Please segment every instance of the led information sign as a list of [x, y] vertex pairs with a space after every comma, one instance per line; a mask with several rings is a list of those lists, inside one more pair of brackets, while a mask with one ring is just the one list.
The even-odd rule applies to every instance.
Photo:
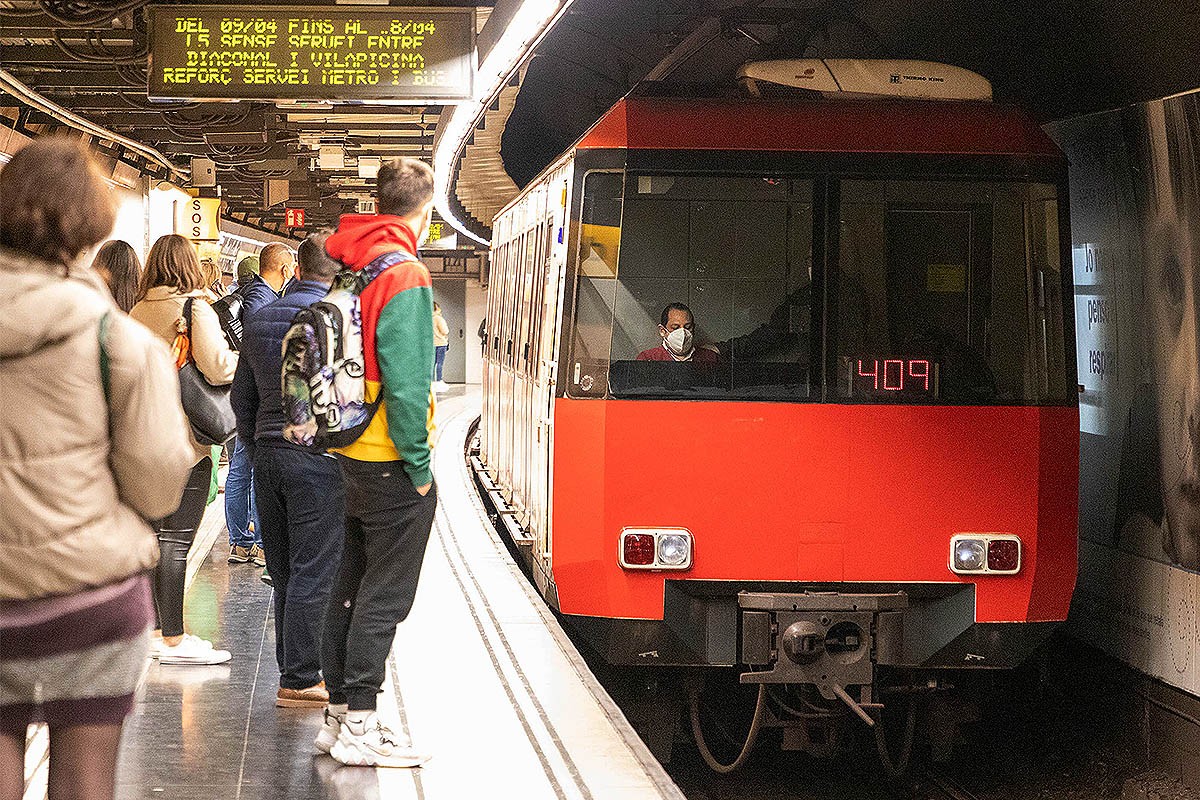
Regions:
[[276, 7], [179, 5], [150, 7], [151, 39], [148, 92], [151, 99], [221, 100], [246, 99], [447, 101], [470, 99], [474, 66], [474, 8], [350, 7]]
[[863, 396], [878, 399], [886, 398], [901, 399], [937, 398], [939, 393], [939, 364], [928, 359], [897, 357], [880, 357], [866, 356], [861, 358], [851, 359], [849, 365], [849, 380], [853, 396]]

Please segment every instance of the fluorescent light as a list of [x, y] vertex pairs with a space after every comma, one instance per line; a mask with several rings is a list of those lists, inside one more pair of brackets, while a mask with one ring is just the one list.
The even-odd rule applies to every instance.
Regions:
[[499, 93], [510, 77], [567, 9], [574, 0], [525, 0], [509, 22], [504, 32], [477, 70], [474, 83], [475, 95], [471, 100], [452, 107], [443, 133], [433, 150], [433, 165], [435, 177], [435, 205], [441, 217], [472, 240], [485, 245], [489, 242], [473, 233], [455, 216], [449, 204], [454, 164], [467, 139], [493, 97]]

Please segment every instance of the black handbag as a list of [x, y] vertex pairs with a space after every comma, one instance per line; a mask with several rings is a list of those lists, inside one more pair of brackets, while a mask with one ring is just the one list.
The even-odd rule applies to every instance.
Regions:
[[178, 370], [181, 402], [195, 438], [201, 445], [225, 445], [236, 433], [236, 420], [230, 400], [231, 385], [214, 386], [206, 380], [196, 364], [191, 348], [192, 328], [192, 297], [185, 302], [184, 315], [189, 341], [189, 352], [187, 362]]

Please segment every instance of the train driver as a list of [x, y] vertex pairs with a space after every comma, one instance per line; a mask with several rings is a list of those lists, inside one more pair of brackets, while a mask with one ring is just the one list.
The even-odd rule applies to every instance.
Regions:
[[679, 302], [673, 302], [666, 306], [662, 312], [658, 329], [661, 339], [660, 344], [638, 353], [638, 361], [671, 361], [678, 362], [691, 361], [702, 364], [715, 364], [717, 360], [717, 352], [707, 347], [696, 347], [694, 340], [694, 319], [689, 306]]

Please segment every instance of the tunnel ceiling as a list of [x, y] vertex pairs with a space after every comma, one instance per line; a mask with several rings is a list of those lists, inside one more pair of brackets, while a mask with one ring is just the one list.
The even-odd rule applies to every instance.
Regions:
[[827, 0], [712, 2], [670, 2], [666, 0], [579, 0], [539, 49], [529, 67], [501, 143], [505, 167], [518, 185], [524, 185], [624, 94], [649, 78], [664, 82], [663, 91], [714, 94], [731, 92], [737, 67], [747, 59], [819, 57], [907, 58], [943, 62], [974, 70], [991, 80], [997, 101], [1021, 104], [1044, 122], [1173, 94], [1200, 86], [1200, 2], [1046, 0], [1040, 3], [1022, 2]]
[[[750, 59], [799, 56], [912, 58], [945, 62], [974, 70], [992, 80], [997, 100], [1025, 105], [1041, 120], [1052, 120], [1188, 90], [1200, 85], [1200, 2], [1049, 0], [1043, 3], [852, 0], [576, 0], [526, 67], [511, 113], [502, 123], [500, 166], [520, 187], [567, 147], [617, 99], [635, 87], [661, 84], [660, 91], [712, 94], [730, 93], [737, 66]], [[104, 127], [158, 149], [184, 168], [192, 155], [215, 159], [230, 218], [282, 233], [283, 204], [263, 208], [264, 179], [287, 179], [291, 196], [286, 206], [306, 208], [309, 227], [335, 222], [368, 188], [355, 169], [358, 156], [429, 155], [441, 107], [378, 107], [340, 104], [330, 109], [285, 108], [269, 102], [150, 104], [145, 93], [146, 50], [145, 0], [0, 0], [0, 66], [42, 95]], [[59, 122], [0, 93], [0, 122], [32, 134], [53, 130]], [[317, 167], [316, 146], [339, 144], [348, 156], [342, 169]], [[481, 28], [495, 0], [426, 0], [425, 6], [477, 6]], [[487, 170], [463, 170], [500, 184]], [[479, 215], [487, 216], [498, 200], [491, 198]], [[472, 225], [485, 234], [490, 218]]]
[[[306, 227], [289, 231], [300, 236], [317, 226], [335, 224], [339, 214], [356, 210], [356, 196], [368, 196], [367, 180], [358, 177], [357, 161], [360, 156], [396, 157], [403, 154], [429, 159], [441, 106], [378, 106], [341, 104], [308, 108], [265, 102], [211, 103], [149, 102], [146, 93], [147, 41], [145, 0], [0, 0], [0, 66], [27, 86], [57, 104], [109, 130], [158, 149], [183, 169], [194, 155], [214, 159], [228, 218], [284, 235], [284, 207], [305, 209]], [[60, 128], [61, 122], [0, 92], [0, 122], [34, 136]], [[420, 6], [477, 6], [477, 29], [484, 24], [494, 0], [425, 0]], [[322, 144], [339, 146], [346, 153], [342, 168], [319, 168], [316, 149]], [[287, 180], [289, 199], [264, 209], [264, 180]], [[135, 153], [114, 146], [111, 153], [151, 173], [170, 178], [167, 171], [138, 159]], [[299, 3], [249, 3], [233, 0], [225, 4], [261, 8], [265, 5], [333, 5], [327, 0]]]

